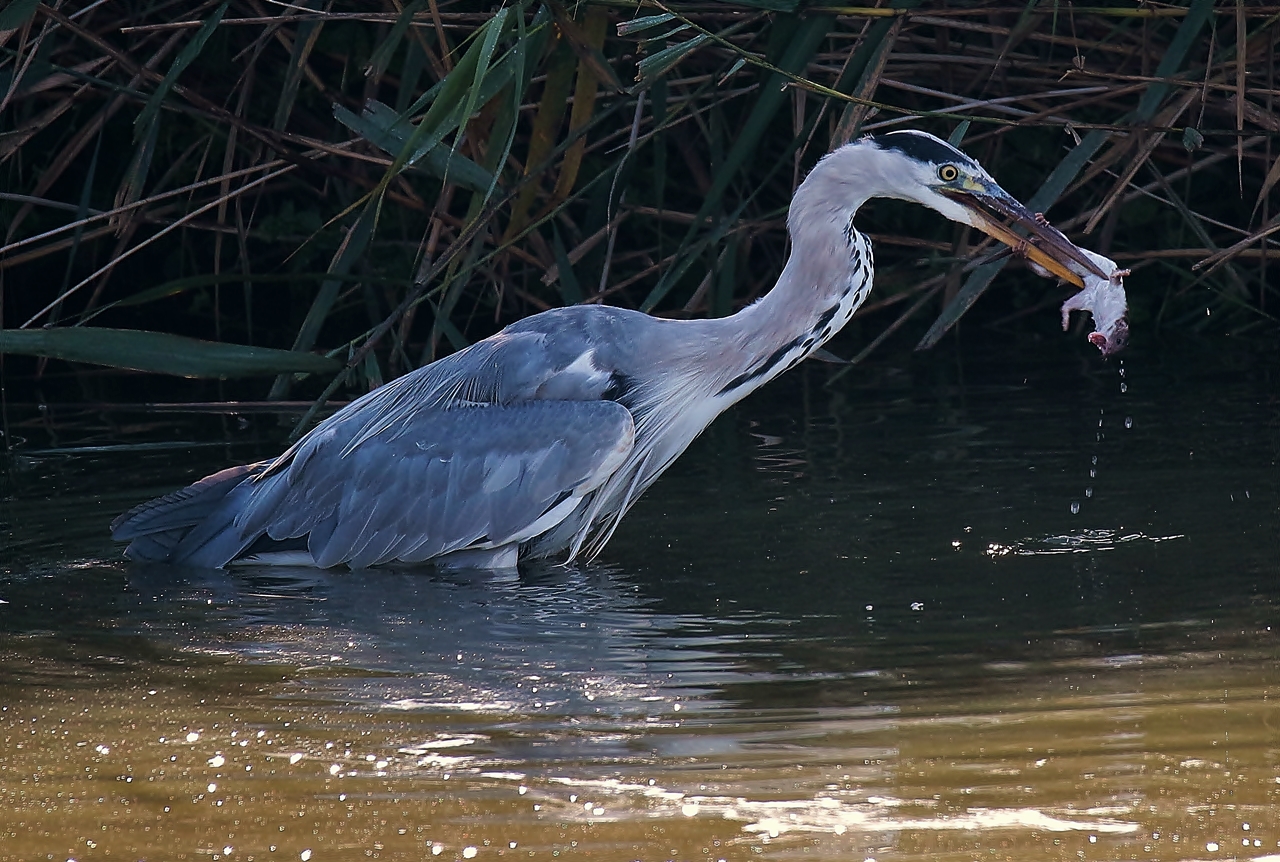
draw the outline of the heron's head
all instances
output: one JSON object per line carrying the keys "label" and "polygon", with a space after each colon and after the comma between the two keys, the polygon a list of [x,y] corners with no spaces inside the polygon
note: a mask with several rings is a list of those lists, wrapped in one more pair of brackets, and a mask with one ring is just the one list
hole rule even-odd
{"label": "heron's head", "polygon": [[1082,273],[1089,272],[1105,277],[1094,262],[1057,230],[1006,192],[977,162],[948,143],[928,133],[905,130],[869,137],[848,146],[852,157],[874,161],[874,168],[862,172],[866,181],[875,175],[870,195],[903,199],[930,207],[950,219],[976,228],[1014,249],[1038,267],[1078,286],[1083,286]]}

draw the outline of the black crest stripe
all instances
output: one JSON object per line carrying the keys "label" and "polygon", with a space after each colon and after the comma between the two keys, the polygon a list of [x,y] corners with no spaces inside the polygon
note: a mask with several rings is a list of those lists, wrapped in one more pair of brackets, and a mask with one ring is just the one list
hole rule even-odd
{"label": "black crest stripe", "polygon": [[911,131],[900,131],[872,137],[872,140],[883,149],[894,149],[918,161],[936,164],[954,162],[972,163],[970,158],[950,145],[938,139]]}

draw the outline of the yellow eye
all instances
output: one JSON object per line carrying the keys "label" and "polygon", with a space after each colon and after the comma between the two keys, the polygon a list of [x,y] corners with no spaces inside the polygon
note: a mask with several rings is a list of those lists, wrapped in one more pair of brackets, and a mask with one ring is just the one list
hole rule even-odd
{"label": "yellow eye", "polygon": [[959,173],[957,168],[953,165],[949,164],[945,164],[940,167],[938,171],[938,176],[945,182],[951,182],[957,179]]}

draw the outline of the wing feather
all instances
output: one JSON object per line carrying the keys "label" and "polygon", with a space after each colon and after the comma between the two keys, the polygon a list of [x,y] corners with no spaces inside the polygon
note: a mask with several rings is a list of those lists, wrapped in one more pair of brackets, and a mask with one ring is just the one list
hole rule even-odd
{"label": "wing feather", "polygon": [[598,400],[610,384],[612,370],[594,367],[596,343],[591,333],[577,324],[581,309],[562,309],[537,321],[532,318],[395,380],[371,392],[329,418],[275,460],[267,470],[267,476],[297,464],[300,470],[326,444],[324,438],[338,427],[359,420],[354,433],[344,433],[343,458],[371,439],[393,440],[407,433],[413,415],[471,404],[509,405],[531,400]]}
{"label": "wing feather", "polygon": [[503,541],[526,542],[581,516],[592,504],[579,505],[570,498],[593,494],[613,499],[612,488],[631,484],[611,475],[633,461],[641,412],[636,412],[634,385],[624,385],[645,341],[637,333],[655,322],[638,313],[593,305],[554,310],[520,321],[499,334],[387,384],[335,413],[274,461],[221,474],[134,511],[115,523],[117,538],[134,538],[139,556],[206,566],[222,566],[253,548],[261,552],[264,537],[293,544],[303,537],[314,560],[323,566],[349,561],[421,560],[463,548],[491,549]]}
{"label": "wing feather", "polygon": [[610,401],[534,401],[505,405],[486,405],[417,412],[407,423],[387,428],[352,449],[350,439],[365,433],[362,423],[336,424],[302,448],[289,468],[248,487],[254,498],[244,503],[238,520],[245,548],[264,532],[273,539],[305,537],[315,563],[325,567],[345,563],[356,569],[397,559],[420,560],[463,549],[497,547],[529,538],[524,532],[568,498],[585,494],[602,484],[632,448],[635,426],[627,408]]}

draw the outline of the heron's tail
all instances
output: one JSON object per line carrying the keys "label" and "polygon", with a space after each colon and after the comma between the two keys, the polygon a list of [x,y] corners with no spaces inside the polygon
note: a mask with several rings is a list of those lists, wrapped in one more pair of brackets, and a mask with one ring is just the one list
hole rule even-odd
{"label": "heron's tail", "polygon": [[118,541],[130,541],[124,553],[128,557],[138,561],[175,562],[174,551],[182,540],[197,527],[203,526],[202,533],[209,528],[209,518],[222,516],[225,509],[222,504],[229,493],[248,479],[264,470],[269,463],[264,461],[230,468],[206,477],[187,487],[142,504],[119,516],[111,524],[112,537]]}

